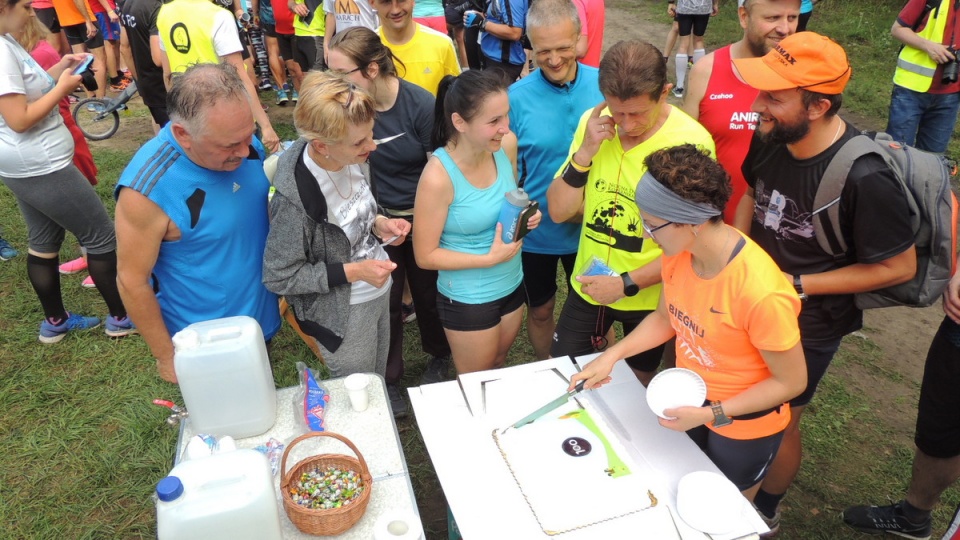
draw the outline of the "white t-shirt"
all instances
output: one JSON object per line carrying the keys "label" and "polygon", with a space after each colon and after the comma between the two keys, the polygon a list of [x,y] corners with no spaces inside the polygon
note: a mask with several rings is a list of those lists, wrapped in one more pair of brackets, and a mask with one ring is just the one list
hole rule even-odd
{"label": "white t-shirt", "polygon": [[379,20],[376,13],[368,0],[323,0],[323,9],[325,13],[331,13],[335,14],[336,24],[336,33],[356,26],[361,26],[376,31],[379,26]]}
{"label": "white t-shirt", "polygon": [[[0,176],[8,178],[27,178],[51,173],[62,169],[72,162],[74,150],[74,142],[59,113],[59,107],[54,106],[49,114],[23,133],[16,133],[0,114]],[[25,95],[28,103],[34,102],[54,88],[57,82],[9,35],[2,35],[0,39],[0,96],[12,94]]]}
{"label": "white t-shirt", "polygon": [[[336,223],[345,233],[351,245],[350,263],[371,259],[378,260],[388,260],[389,258],[379,241],[371,232],[377,213],[377,204],[359,165],[344,166],[340,171],[330,172],[323,169],[310,158],[308,152],[304,152],[303,161],[316,179],[326,201],[328,214],[335,217]],[[391,289],[392,280],[388,280],[381,289],[361,280],[352,283],[350,305],[356,305],[375,299]]]}
{"label": "white t-shirt", "polygon": [[[243,47],[241,43],[235,17],[228,10],[224,9],[215,15],[213,29],[211,34],[213,38],[215,52],[219,57],[223,57],[233,53],[241,52]],[[164,37],[161,32],[160,39],[160,50],[165,51]]]}

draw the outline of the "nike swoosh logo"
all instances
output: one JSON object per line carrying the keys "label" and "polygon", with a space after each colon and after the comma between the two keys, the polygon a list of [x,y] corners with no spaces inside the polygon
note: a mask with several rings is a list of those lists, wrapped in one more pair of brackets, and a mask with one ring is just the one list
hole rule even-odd
{"label": "nike swoosh logo", "polygon": [[380,139],[373,139],[374,144],[379,145],[389,142],[405,135],[405,132]]}
{"label": "nike swoosh logo", "polygon": [[711,306],[709,309],[710,313],[719,314],[728,314],[725,312],[718,311],[713,307]]}

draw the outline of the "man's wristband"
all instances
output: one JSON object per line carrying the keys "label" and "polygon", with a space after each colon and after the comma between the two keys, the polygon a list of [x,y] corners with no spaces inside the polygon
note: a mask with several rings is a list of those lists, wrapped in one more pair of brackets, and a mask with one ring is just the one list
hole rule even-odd
{"label": "man's wristband", "polygon": [[794,288],[797,294],[801,301],[806,301],[809,297],[804,291],[800,275],[793,275],[793,282]]}
{"label": "man's wristband", "polygon": [[581,189],[587,184],[589,175],[589,168],[585,171],[578,170],[578,166],[574,165],[572,158],[568,162],[561,176],[565,183],[574,188]]}

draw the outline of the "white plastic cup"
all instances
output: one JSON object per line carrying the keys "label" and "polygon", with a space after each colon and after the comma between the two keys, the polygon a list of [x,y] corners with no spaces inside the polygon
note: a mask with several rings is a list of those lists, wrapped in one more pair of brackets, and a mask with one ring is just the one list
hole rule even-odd
{"label": "white plastic cup", "polygon": [[359,412],[366,410],[369,404],[369,396],[368,391],[369,375],[361,373],[357,373],[349,375],[345,378],[344,382],[353,410]]}

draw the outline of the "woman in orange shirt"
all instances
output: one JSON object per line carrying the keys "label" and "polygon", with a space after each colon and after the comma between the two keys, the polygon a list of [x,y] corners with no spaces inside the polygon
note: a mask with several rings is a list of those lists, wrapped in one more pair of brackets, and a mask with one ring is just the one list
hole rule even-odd
{"label": "woman in orange shirt", "polygon": [[663,290],[658,309],[627,336],[573,377],[571,386],[586,378],[585,389],[606,384],[615,361],[655,347],[676,336],[677,366],[698,372],[707,385],[707,402],[702,406],[681,407],[662,411],[674,420],[659,420],[664,427],[688,433],[723,472],[751,500],[777,450],[790,417],[788,401],[803,391],[807,382],[797,320],[801,303],[790,282],[766,253],[751,240],[722,221],[722,211],[732,193],[728,176],[719,164],[693,145],[688,144],[655,152],[646,158],[647,169],[636,190],[636,200],[643,219],[644,238],[657,242],[663,250]]}

